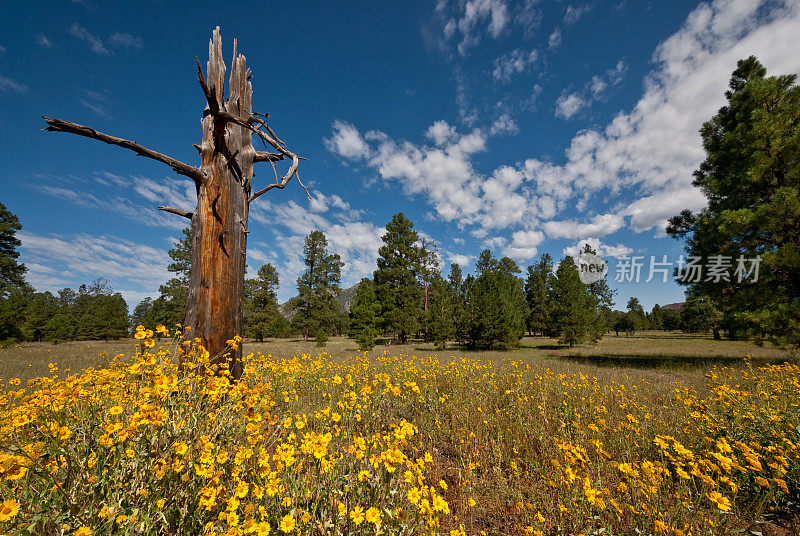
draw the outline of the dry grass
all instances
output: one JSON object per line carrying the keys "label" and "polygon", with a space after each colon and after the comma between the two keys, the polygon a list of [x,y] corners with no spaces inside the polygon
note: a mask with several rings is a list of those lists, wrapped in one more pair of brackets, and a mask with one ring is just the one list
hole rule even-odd
{"label": "dry grass", "polygon": [[[367,353],[373,357],[381,356],[386,351],[395,355],[436,355],[443,359],[453,356],[466,356],[487,361],[518,360],[529,360],[562,372],[588,371],[601,377],[634,374],[650,381],[668,377],[671,384],[676,378],[701,377],[705,369],[718,365],[734,366],[748,355],[757,361],[778,362],[796,359],[796,353],[767,345],[760,347],[748,341],[717,341],[708,336],[668,332],[651,331],[638,333],[633,337],[609,335],[595,345],[582,345],[572,348],[561,346],[553,339],[542,337],[524,337],[519,348],[507,351],[491,350],[469,350],[451,345],[446,350],[436,350],[432,344],[417,341],[405,345],[379,346]],[[79,341],[56,344],[46,343],[25,343],[18,346],[0,349],[0,379],[19,377],[22,381],[49,374],[48,363],[57,363],[62,371],[69,369],[77,372],[86,368],[106,366],[110,358],[118,354],[131,355],[136,341],[132,339],[115,341]],[[244,345],[244,353],[257,352],[282,358],[302,354],[317,354],[320,350],[312,340],[306,341],[300,338],[270,340],[262,343],[249,342]],[[343,337],[332,337],[323,348],[333,357],[340,358],[361,354],[354,340]]]}

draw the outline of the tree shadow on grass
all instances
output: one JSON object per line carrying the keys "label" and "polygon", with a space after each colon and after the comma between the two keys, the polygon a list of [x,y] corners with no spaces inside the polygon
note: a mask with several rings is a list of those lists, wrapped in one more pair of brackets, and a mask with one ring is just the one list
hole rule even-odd
{"label": "tree shadow on grass", "polygon": [[[617,367],[648,369],[709,369],[715,367],[721,367],[742,368],[745,363],[745,357],[717,356],[706,356],[702,357],[673,355],[669,356],[635,355],[616,356],[602,355],[583,355],[579,356],[559,356],[559,360],[604,367]],[[797,359],[777,358],[759,358],[750,360],[754,365],[759,366],[769,364],[778,364],[787,361],[797,361]]]}

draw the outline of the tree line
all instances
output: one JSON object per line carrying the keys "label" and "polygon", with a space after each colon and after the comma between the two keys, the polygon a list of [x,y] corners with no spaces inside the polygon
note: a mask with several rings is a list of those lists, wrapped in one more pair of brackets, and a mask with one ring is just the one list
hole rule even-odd
{"label": "tree line", "polygon": [[[442,274],[436,243],[419,236],[409,218],[398,212],[386,226],[373,277],[360,280],[348,313],[337,298],[341,292],[341,256],[329,251],[327,237],[318,229],[307,235],[304,245],[305,271],[296,279],[297,295],[281,307],[277,298],[279,271],[270,263],[260,267],[254,277],[245,279],[244,336],[260,341],[272,337],[304,336],[322,344],[332,335],[350,335],[364,349],[372,348],[379,340],[405,342],[413,336],[442,348],[450,341],[472,348],[506,348],[516,345],[525,334],[553,336],[570,345],[596,340],[611,330],[631,334],[646,329],[708,331],[718,323],[720,314],[708,300],[698,299],[688,302],[682,313],[656,306],[647,314],[636,299],[632,297],[625,312],[613,310],[613,293],[604,280],[588,285],[581,283],[573,258],[565,257],[556,267],[550,254],[544,254],[524,272],[510,257],[495,258],[488,249],[479,254],[474,275],[465,276],[459,264],[451,264],[449,274]],[[22,228],[16,216],[0,204],[0,248],[3,252],[0,267],[0,342],[115,339],[128,336],[137,325],[173,327],[181,322],[185,312],[191,255],[191,233],[188,228],[168,253],[171,261],[167,268],[173,277],[160,286],[158,298],[144,298],[129,317],[126,301],[101,278],[76,290],[65,288],[57,293],[37,292],[24,280],[25,266],[17,262],[19,241],[14,234]],[[584,251],[594,253],[587,244]]]}

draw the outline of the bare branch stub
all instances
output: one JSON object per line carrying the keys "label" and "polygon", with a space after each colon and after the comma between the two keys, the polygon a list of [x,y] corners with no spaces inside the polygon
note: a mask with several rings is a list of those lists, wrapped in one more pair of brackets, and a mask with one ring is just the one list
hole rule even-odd
{"label": "bare branch stub", "polygon": [[210,112],[215,116],[220,113],[220,107],[215,95],[211,93],[210,89],[206,82],[199,59],[196,56],[196,60],[198,72],[198,79],[209,107]]}
{"label": "bare branch stub", "polygon": [[265,151],[256,151],[253,161],[256,162],[274,162],[283,160],[285,158],[283,154],[277,153],[272,153]]}
{"label": "bare branch stub", "polygon": [[45,131],[62,132],[75,134],[125,148],[133,151],[142,156],[167,164],[178,173],[191,178],[197,183],[202,181],[202,175],[199,169],[195,167],[140,145],[132,141],[102,133],[90,127],[58,119],[42,116],[48,125]]}
{"label": "bare branch stub", "polygon": [[176,208],[165,206],[159,206],[158,209],[159,210],[170,213],[185,217],[191,220],[193,216],[193,212],[188,211]]}

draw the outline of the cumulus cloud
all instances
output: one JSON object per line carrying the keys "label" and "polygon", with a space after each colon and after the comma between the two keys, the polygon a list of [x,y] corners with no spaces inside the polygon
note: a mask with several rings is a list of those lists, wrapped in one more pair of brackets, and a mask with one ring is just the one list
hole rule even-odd
{"label": "cumulus cloud", "polygon": [[519,49],[515,49],[502,55],[494,60],[494,69],[492,74],[494,79],[499,82],[508,83],[514,75],[524,72],[530,68],[538,59],[538,54],[537,50],[525,51]]}
{"label": "cumulus cloud", "polygon": [[444,252],[447,259],[451,264],[458,264],[462,269],[469,266],[474,259],[475,259],[475,255],[468,255],[460,254],[447,251],[449,252]]}
{"label": "cumulus cloud", "polygon": [[589,101],[583,98],[577,93],[572,93],[562,92],[556,102],[555,116],[566,119],[570,119],[583,109],[589,105]]}
{"label": "cumulus cloud", "polygon": [[630,255],[633,251],[633,249],[622,244],[612,245],[604,244],[599,238],[585,238],[577,241],[574,246],[569,246],[563,249],[562,255],[567,255],[575,257],[584,251],[584,247],[587,243],[600,257],[613,257],[617,258]]}
{"label": "cumulus cloud", "polygon": [[615,66],[604,73],[596,75],[579,90],[574,92],[563,91],[556,102],[555,116],[566,119],[570,119],[584,109],[589,107],[594,101],[602,100],[607,96],[608,92],[611,88],[620,84],[626,73],[628,68],[625,62],[620,60]]}
{"label": "cumulus cloud", "polygon": [[346,122],[336,120],[333,124],[333,132],[331,138],[325,139],[324,144],[328,150],[345,158],[354,159],[366,157],[369,153],[369,147],[364,139],[356,128],[352,125]]}
{"label": "cumulus cloud", "polygon": [[772,73],[797,73],[800,69],[800,42],[792,38],[800,24],[800,6],[795,2],[769,2],[770,10],[761,9],[768,2],[719,0],[710,4],[702,4],[690,14],[681,29],[658,45],[653,57],[655,68],[646,78],[644,94],[632,111],[620,113],[605,128],[582,131],[574,137],[566,153],[566,164],[553,165],[533,159],[525,164],[548,174],[547,181],[558,185],[564,192],[589,193],[604,189],[616,195],[621,191],[636,191],[639,197],[620,212],[630,217],[633,230],[641,232],[656,227],[663,233],[666,218],[685,208],[696,210],[704,207],[705,199],[691,184],[693,170],[697,168],[704,155],[698,130],[702,122],[712,117],[723,103],[728,80],[737,60],[755,54]]}
{"label": "cumulus cloud", "polygon": [[624,217],[620,214],[609,214],[597,215],[587,222],[582,222],[574,220],[553,221],[543,222],[542,227],[549,237],[556,238],[576,238],[580,236],[603,236],[614,233],[625,225]]}
{"label": "cumulus cloud", "polygon": [[[461,37],[457,46],[460,55],[466,56],[470,48],[480,43],[482,34],[484,31],[494,38],[498,38],[510,21],[509,10],[504,0],[469,0],[455,7],[455,11],[445,24],[444,29],[444,37],[449,40],[458,33]],[[446,3],[440,2],[437,7],[438,11],[443,11],[447,8]]]}
{"label": "cumulus cloud", "polygon": [[[780,2],[733,0],[718,0],[710,4],[702,4],[689,15],[679,31],[662,42],[653,53],[653,69],[646,78],[642,96],[632,110],[620,112],[605,127],[582,130],[573,137],[561,161],[533,157],[498,165],[493,171],[481,172],[473,165],[477,154],[485,150],[488,138],[509,129],[500,121],[490,127],[463,132],[444,121],[438,121],[425,131],[430,144],[394,139],[382,132],[379,136],[362,135],[355,126],[336,124],[326,146],[336,154],[376,171],[381,179],[400,184],[407,194],[424,196],[439,219],[457,223],[480,241],[496,229],[529,232],[534,228],[553,238],[603,237],[628,226],[634,232],[653,230],[662,235],[666,219],[686,208],[697,210],[706,204],[703,195],[691,185],[692,175],[704,156],[698,129],[702,122],[710,118],[723,103],[728,80],[737,60],[755,53],[773,74],[800,72],[800,42],[793,37],[800,24],[800,4],[793,1]],[[626,74],[627,65],[623,60],[591,78],[580,89],[562,93],[556,112],[564,117],[572,117],[594,101],[604,99]],[[569,206],[574,206],[578,214],[556,219],[557,213]],[[537,246],[512,242],[507,247],[520,248],[519,255]],[[601,198],[602,209],[590,201]],[[459,32],[455,22],[451,32]]]}
{"label": "cumulus cloud", "polygon": [[[382,179],[400,184],[408,195],[424,195],[433,206],[438,217],[445,221],[453,221],[461,225],[477,225],[487,228],[504,228],[518,224],[524,218],[533,221],[539,212],[538,198],[530,194],[523,185],[525,173],[513,166],[499,166],[488,178],[477,173],[472,164],[471,156],[485,150],[487,135],[478,128],[466,133],[460,133],[445,121],[437,121],[427,129],[426,136],[435,143],[431,146],[393,140],[387,136],[377,137],[368,148],[358,152],[359,157],[349,159],[363,162],[369,167],[376,170]],[[498,119],[489,131],[495,135],[516,131],[516,124],[507,116]],[[339,134],[335,126],[327,147],[336,153],[340,146],[332,141]],[[355,129],[351,134],[351,138],[364,139]],[[345,157],[350,154],[346,148],[339,155]]]}
{"label": "cumulus cloud", "polygon": [[517,231],[512,234],[512,239],[510,243],[504,250],[505,255],[513,259],[521,261],[526,261],[532,259],[536,254],[538,250],[538,246],[544,241],[545,237],[541,231],[535,230]]}
{"label": "cumulus cloud", "polygon": [[489,130],[489,135],[494,136],[504,134],[515,134],[519,131],[519,127],[510,115],[506,113],[504,113],[493,122]]}

